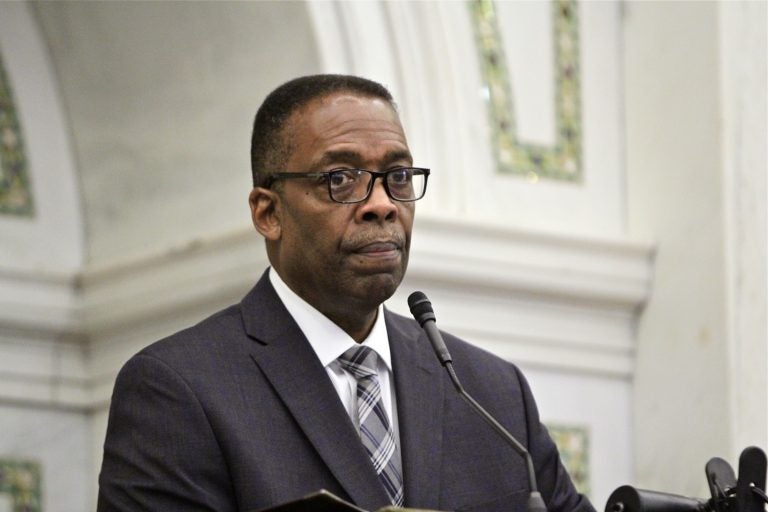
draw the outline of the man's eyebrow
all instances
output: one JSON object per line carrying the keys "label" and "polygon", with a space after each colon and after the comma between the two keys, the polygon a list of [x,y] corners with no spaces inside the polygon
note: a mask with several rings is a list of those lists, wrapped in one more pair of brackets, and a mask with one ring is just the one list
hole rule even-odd
{"label": "man's eyebrow", "polygon": [[354,165],[358,165],[362,160],[359,153],[352,151],[338,150],[340,151],[327,151],[318,162],[318,166],[324,166],[340,162],[348,163]]}
{"label": "man's eyebrow", "polygon": [[408,162],[410,166],[413,162],[413,158],[409,150],[398,150],[394,151],[388,152],[385,156],[383,160],[385,169],[391,163],[404,160]]}
{"label": "man's eyebrow", "polygon": [[[361,166],[363,159],[359,153],[354,151],[338,150],[340,151],[327,151],[317,163],[318,168],[328,165],[341,162],[356,166]],[[412,163],[412,154],[407,150],[395,150],[386,153],[382,159],[382,168],[388,167],[391,163],[403,160]]]}

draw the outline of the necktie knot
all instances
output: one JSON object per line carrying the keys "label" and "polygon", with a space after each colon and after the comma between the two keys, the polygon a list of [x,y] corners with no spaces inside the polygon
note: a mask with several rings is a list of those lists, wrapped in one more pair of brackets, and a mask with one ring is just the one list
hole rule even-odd
{"label": "necktie knot", "polygon": [[377,375],[377,353],[368,346],[360,345],[351,348],[344,352],[338,359],[343,369],[351,373],[356,379],[360,379]]}

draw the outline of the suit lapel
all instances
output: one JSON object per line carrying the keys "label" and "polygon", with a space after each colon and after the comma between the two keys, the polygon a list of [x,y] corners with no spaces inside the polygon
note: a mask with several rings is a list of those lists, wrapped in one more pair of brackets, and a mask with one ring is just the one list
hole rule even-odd
{"label": "suit lapel", "polygon": [[442,442],[442,420],[444,397],[442,369],[433,352],[426,336],[416,324],[386,311],[386,318],[393,364],[405,489],[405,505],[412,508],[438,508],[440,491],[438,475],[440,471]]}
{"label": "suit lapel", "polygon": [[354,427],[325,371],[305,337],[274,291],[265,274],[256,286],[242,302],[243,318],[247,334],[256,340],[251,351],[252,358],[262,371],[331,472],[355,504],[368,510],[374,510],[390,504],[389,499],[373,468]]}

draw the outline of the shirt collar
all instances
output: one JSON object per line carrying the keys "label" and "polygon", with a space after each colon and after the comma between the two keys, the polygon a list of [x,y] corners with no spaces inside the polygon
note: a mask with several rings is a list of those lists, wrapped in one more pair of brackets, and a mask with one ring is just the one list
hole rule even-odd
{"label": "shirt collar", "polygon": [[[290,289],[271,266],[269,272],[269,279],[278,296],[281,300],[306,337],[324,368],[332,363],[347,350],[358,344],[347,333]],[[390,371],[392,369],[388,337],[382,304],[377,309],[377,317],[369,335],[362,343],[374,350]]]}

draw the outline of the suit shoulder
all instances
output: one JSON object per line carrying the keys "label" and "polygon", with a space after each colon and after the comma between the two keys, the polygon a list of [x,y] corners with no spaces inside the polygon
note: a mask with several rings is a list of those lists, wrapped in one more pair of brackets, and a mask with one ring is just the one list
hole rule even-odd
{"label": "suit shoulder", "polygon": [[461,379],[467,389],[473,389],[480,393],[480,389],[476,388],[478,384],[497,394],[501,389],[508,393],[528,395],[528,385],[523,373],[517,365],[505,359],[452,334],[441,331],[447,347],[452,356],[454,369]]}
{"label": "suit shoulder", "polygon": [[517,366],[513,363],[503,358],[458,337],[449,333],[443,332],[445,342],[455,361],[457,360],[461,362],[484,367],[490,370],[496,370],[504,372],[511,372],[516,374],[520,372]]}
{"label": "suit shoulder", "polygon": [[[516,383],[521,377],[521,373],[518,367],[514,364],[450,333],[440,330],[443,338],[454,360],[454,366],[478,375],[490,374],[500,378],[506,378],[513,377]],[[429,343],[422,328],[415,320],[387,310],[388,328],[397,330],[397,334],[412,339],[417,339],[424,335],[423,343]]]}
{"label": "suit shoulder", "polygon": [[415,338],[421,334],[422,330],[418,323],[412,318],[401,315],[385,308],[385,318],[388,330],[394,329],[400,334]]}
{"label": "suit shoulder", "polygon": [[240,305],[236,304],[228,307],[208,317],[196,324],[181,330],[149,345],[140,351],[136,356],[149,356],[167,362],[171,362],[204,355],[224,349],[232,350],[239,340],[247,338],[244,332]]}

